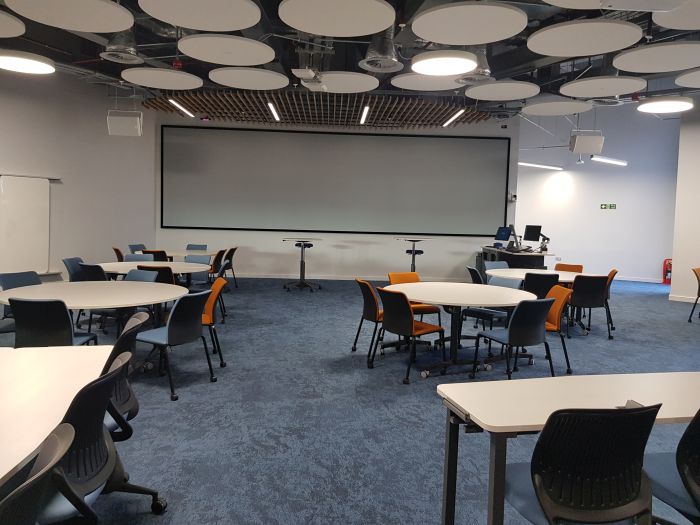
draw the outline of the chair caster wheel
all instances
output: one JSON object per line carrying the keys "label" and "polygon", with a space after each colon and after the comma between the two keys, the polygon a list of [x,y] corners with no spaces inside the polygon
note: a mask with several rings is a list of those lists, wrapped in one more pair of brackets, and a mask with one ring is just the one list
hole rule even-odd
{"label": "chair caster wheel", "polygon": [[157,498],[152,502],[151,509],[152,513],[156,515],[160,515],[164,513],[167,507],[167,501],[161,498]]}
{"label": "chair caster wheel", "polygon": [[319,285],[318,288],[319,290],[322,289],[321,285]]}
{"label": "chair caster wheel", "polygon": [[442,376],[446,375],[447,371],[447,370],[443,368],[443,369],[440,370],[440,375]]}
{"label": "chair caster wheel", "polygon": [[221,362],[219,366],[221,367],[219,368],[224,368],[228,365],[227,364],[226,362]]}
{"label": "chair caster wheel", "polygon": [[617,329],[615,327],[611,327],[611,330],[614,331]]}
{"label": "chair caster wheel", "polygon": [[368,362],[367,364],[367,368],[372,369],[374,368],[374,366],[372,362]]}
{"label": "chair caster wheel", "polygon": [[406,385],[409,384],[410,384],[410,380],[408,378],[404,378],[402,381],[402,383]]}
{"label": "chair caster wheel", "polygon": [[607,338],[610,340],[614,339],[615,338],[611,335]]}
{"label": "chair caster wheel", "polygon": [[422,370],[420,374],[423,379],[428,378],[430,375],[430,371],[426,370]]}
{"label": "chair caster wheel", "polygon": [[215,375],[214,377],[210,377],[210,382],[215,383],[213,382],[217,382],[217,378]]}
{"label": "chair caster wheel", "polygon": [[475,379],[476,375],[473,373],[469,373],[468,376],[471,379]]}
{"label": "chair caster wheel", "polygon": [[483,366],[483,370],[486,371],[491,371],[492,369],[492,365],[490,364],[486,364]]}
{"label": "chair caster wheel", "polygon": [[533,364],[534,366],[534,358],[529,358],[528,361],[528,365],[532,366]]}
{"label": "chair caster wheel", "polygon": [[355,352],[356,351],[356,347],[352,347],[351,350],[351,352]]}
{"label": "chair caster wheel", "polygon": [[176,394],[171,394],[170,399],[171,397],[171,401],[177,401],[179,398],[180,397]]}

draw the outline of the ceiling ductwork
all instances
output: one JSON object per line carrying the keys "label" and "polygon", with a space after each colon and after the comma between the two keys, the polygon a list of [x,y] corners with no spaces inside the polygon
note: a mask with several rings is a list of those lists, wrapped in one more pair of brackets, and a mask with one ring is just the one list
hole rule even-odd
{"label": "ceiling ductwork", "polygon": [[163,23],[151,18],[137,18],[135,23],[139,25],[148,31],[160,37],[173,40],[178,40],[182,37],[194,34],[197,34],[197,31],[185,28],[177,28],[169,24]]}
{"label": "ceiling ductwork", "polygon": [[480,83],[493,81],[494,79],[491,75],[491,71],[486,54],[486,46],[470,46],[468,50],[477,56],[477,66],[475,70],[457,79],[458,83],[469,86]]}
{"label": "ceiling ductwork", "polygon": [[373,35],[372,39],[367,52],[365,58],[359,62],[359,66],[365,70],[376,73],[389,73],[401,71],[404,66],[399,60],[395,49],[394,40],[394,26],[392,25],[384,31]]}
{"label": "ceiling ductwork", "polygon": [[106,60],[117,63],[130,65],[143,63],[145,60],[138,55],[135,37],[133,31],[131,29],[116,33],[110,39],[103,52],[100,53],[100,57]]}

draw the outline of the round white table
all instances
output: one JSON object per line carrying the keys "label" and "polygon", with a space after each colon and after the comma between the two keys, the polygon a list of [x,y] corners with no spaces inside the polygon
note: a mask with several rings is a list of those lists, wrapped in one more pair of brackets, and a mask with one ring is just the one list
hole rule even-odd
{"label": "round white table", "polygon": [[499,277],[507,279],[520,280],[524,280],[526,273],[547,274],[558,274],[560,283],[572,283],[577,275],[585,275],[577,272],[547,270],[520,268],[500,268],[496,269],[490,269],[485,272],[488,276]]}
{"label": "round white table", "polygon": [[121,274],[119,275],[127,274],[129,271],[137,269],[138,266],[148,266],[163,267],[165,266],[170,267],[174,274],[188,274],[209,271],[210,266],[206,264],[182,262],[141,261],[134,261],[130,262],[117,262],[99,263],[106,273]]}
{"label": "round white table", "polygon": [[0,304],[9,304],[9,298],[29,299],[62,300],[70,310],[81,310],[122,308],[160,304],[176,300],[188,293],[188,288],[167,284],[132,281],[87,281],[85,282],[53,282],[30,286],[22,287],[0,292]]}

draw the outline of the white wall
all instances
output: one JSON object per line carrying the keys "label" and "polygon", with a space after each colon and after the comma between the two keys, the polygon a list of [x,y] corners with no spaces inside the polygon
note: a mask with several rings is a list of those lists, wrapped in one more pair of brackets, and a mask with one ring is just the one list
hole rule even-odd
{"label": "white wall", "polygon": [[[110,104],[105,86],[88,84],[74,77],[58,74],[41,77],[22,75],[0,71],[0,173],[62,178],[62,183],[51,183],[50,270],[64,270],[61,258],[78,255],[88,261],[99,262],[114,259],[111,244],[124,247],[133,242],[155,243],[155,220],[153,206],[155,195],[154,177],[156,149],[153,131],[149,131],[139,138],[107,136],[106,115]],[[145,128],[153,130],[152,116],[146,115]]]}
{"label": "white wall", "polygon": [[670,300],[694,301],[698,292],[698,284],[691,268],[700,266],[700,241],[698,237],[698,227],[700,214],[697,209],[700,198],[700,111],[696,110],[683,117],[680,132],[680,141],[678,159],[678,182],[676,198],[672,285]]}
{"label": "white wall", "polygon": [[[520,150],[520,160],[564,166],[565,171],[559,172],[520,167],[518,175],[516,223],[521,235],[525,224],[541,224],[543,233],[551,238],[550,250],[564,262],[582,263],[586,272],[606,273],[613,267],[617,267],[621,279],[660,282],[663,259],[671,257],[673,233],[679,123],[678,119],[660,120],[653,116],[640,114],[632,104],[620,107],[598,109],[581,115],[580,128],[585,129],[602,129],[605,139],[603,155],[627,160],[630,164],[626,168],[597,163],[586,159],[583,165],[575,164],[577,157],[566,148]],[[565,118],[543,118],[534,121],[557,135],[552,137],[532,124],[522,121],[520,134],[520,148],[527,148],[567,144],[571,125]],[[600,203],[616,203],[617,210],[600,210]]]}

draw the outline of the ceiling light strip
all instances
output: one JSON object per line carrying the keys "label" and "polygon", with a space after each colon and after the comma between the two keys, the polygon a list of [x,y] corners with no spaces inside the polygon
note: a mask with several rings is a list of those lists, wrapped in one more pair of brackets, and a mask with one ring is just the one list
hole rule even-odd
{"label": "ceiling light strip", "polygon": [[456,113],[442,125],[442,127],[446,127],[453,123],[453,122],[463,114],[465,113],[465,109],[463,108]]}
{"label": "ceiling light strip", "polygon": [[365,106],[362,113],[360,120],[360,125],[364,125],[366,121],[369,111],[369,106]]}
{"label": "ceiling light strip", "polygon": [[627,160],[618,159],[596,155],[592,155],[590,160],[594,161],[609,164],[620,166],[627,166],[628,164]]}
{"label": "ceiling light strip", "polygon": [[278,113],[275,107],[272,102],[268,102],[267,105],[271,112],[275,121],[280,122],[280,118]]}
{"label": "ceiling light strip", "polygon": [[560,166],[544,164],[524,162],[519,161],[518,164],[519,166],[526,167],[545,169],[550,170],[561,171],[564,169]]}

